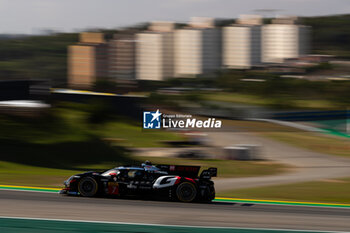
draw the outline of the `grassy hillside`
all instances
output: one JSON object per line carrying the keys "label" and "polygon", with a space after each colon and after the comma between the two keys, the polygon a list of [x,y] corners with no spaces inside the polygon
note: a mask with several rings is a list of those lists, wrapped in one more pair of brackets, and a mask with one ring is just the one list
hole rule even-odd
{"label": "grassy hillside", "polygon": [[312,48],[314,53],[327,54],[334,55],[346,58],[350,58],[350,15],[335,15],[331,16],[309,17],[302,18],[302,24],[312,26]]}
{"label": "grassy hillside", "polygon": [[69,107],[57,107],[52,109],[44,115],[34,119],[0,115],[0,144],[1,150],[0,157],[0,161],[19,163],[35,166],[39,166],[57,168],[73,168],[78,164],[94,164],[103,162],[126,163],[131,162],[128,153],[124,147],[125,145],[135,147],[144,147],[167,146],[160,141],[169,141],[184,140],[183,136],[173,133],[160,130],[143,132],[140,123],[135,121],[112,116],[101,119],[97,122],[96,117],[92,117],[95,113],[87,106],[74,105]]}
{"label": "grassy hillside", "polygon": [[64,85],[66,81],[67,70],[67,46],[76,43],[78,40],[78,34],[73,33],[71,34],[57,34],[45,36],[40,36],[24,37],[12,39],[6,39],[0,40],[0,79],[48,79],[54,81],[54,85]]}

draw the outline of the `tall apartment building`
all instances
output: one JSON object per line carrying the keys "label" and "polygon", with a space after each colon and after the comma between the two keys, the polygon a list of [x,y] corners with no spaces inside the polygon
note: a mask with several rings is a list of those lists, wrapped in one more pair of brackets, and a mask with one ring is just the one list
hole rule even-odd
{"label": "tall apartment building", "polygon": [[209,18],[192,18],[188,26],[175,30],[175,24],[171,22],[153,22],[146,31],[141,32],[132,30],[117,33],[111,40],[106,41],[102,33],[81,33],[79,43],[68,47],[68,86],[89,88],[100,78],[107,78],[111,80],[154,80],[161,81],[171,77],[195,77],[202,74],[209,74],[223,67],[246,69],[265,63],[283,62],[286,58],[295,58],[305,55],[309,52],[310,39],[309,34],[309,27],[296,24],[296,18],[278,18],[273,20],[272,24],[262,26],[262,19],[256,16],[238,18],[237,23],[220,29],[216,27],[219,21]]}
{"label": "tall apartment building", "polygon": [[237,20],[237,23],[223,28],[223,49],[222,53],[223,57],[223,67],[228,68],[248,69],[252,67],[261,65],[261,29],[262,19],[257,16],[244,16]]}
{"label": "tall apartment building", "polygon": [[277,18],[272,21],[272,24],[264,25],[262,31],[262,56],[263,62],[273,62],[280,63],[284,61],[284,59],[291,58],[297,58],[308,54],[310,49],[310,27],[296,24],[298,20],[295,18]]}
{"label": "tall apartment building", "polygon": [[108,72],[111,79],[116,81],[119,80],[134,80],[136,75],[135,71],[136,65],[136,35],[132,32],[125,32],[123,33],[115,34],[113,38],[108,43],[109,68]]}
{"label": "tall apartment building", "polygon": [[136,38],[137,42],[136,47],[136,78],[139,80],[148,80],[161,81],[174,76],[174,23],[168,22],[155,22],[150,25],[149,30],[141,33],[136,34]]}
{"label": "tall apartment building", "polygon": [[189,25],[189,27],[176,30],[175,35],[175,77],[195,77],[200,74],[213,72],[221,67],[221,29],[215,28],[215,20],[208,18],[193,18]]}
{"label": "tall apartment building", "polygon": [[104,78],[108,76],[108,56],[107,45],[104,39],[104,35],[101,33],[80,33],[80,41],[78,44],[69,46],[68,49],[68,85],[71,87],[85,87],[87,88],[92,86],[98,77]]}

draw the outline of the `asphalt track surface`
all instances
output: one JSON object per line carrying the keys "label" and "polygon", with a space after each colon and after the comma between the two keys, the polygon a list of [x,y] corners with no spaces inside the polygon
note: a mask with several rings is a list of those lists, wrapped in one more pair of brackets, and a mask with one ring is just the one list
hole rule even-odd
{"label": "asphalt track surface", "polygon": [[350,231],[350,208],[303,207],[296,206],[261,205],[251,204],[229,203],[216,203],[208,204],[139,200],[100,198],[89,198],[62,196],[55,193],[25,192],[0,190],[0,216],[13,217],[23,217],[57,219],[80,220],[137,223],[200,226],[227,227],[265,228],[284,229],[291,229],[325,231]]}

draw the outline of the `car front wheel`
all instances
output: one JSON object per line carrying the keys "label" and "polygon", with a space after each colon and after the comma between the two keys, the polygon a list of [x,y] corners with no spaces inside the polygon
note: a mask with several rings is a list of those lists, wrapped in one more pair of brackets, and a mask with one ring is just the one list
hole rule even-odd
{"label": "car front wheel", "polygon": [[96,181],[96,180],[91,177],[85,177],[81,179],[78,185],[78,189],[81,195],[85,197],[91,197],[96,195],[98,189],[98,185]]}

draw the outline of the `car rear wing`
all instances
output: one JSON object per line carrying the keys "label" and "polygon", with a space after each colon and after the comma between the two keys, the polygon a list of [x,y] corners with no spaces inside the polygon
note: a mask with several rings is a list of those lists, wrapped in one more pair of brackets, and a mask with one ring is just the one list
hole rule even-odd
{"label": "car rear wing", "polygon": [[211,179],[212,177],[216,177],[217,175],[217,168],[212,167],[210,168],[206,169],[208,170],[203,170],[200,176],[201,179]]}
{"label": "car rear wing", "polygon": [[180,176],[189,177],[193,178],[198,177],[199,169],[200,171],[200,166],[196,166],[180,165],[156,165],[156,167],[163,171],[165,171],[170,175],[176,175]]}

